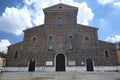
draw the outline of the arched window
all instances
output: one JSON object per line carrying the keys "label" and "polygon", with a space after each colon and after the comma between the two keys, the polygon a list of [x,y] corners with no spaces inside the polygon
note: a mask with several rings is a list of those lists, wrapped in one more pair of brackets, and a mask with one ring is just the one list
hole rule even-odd
{"label": "arched window", "polygon": [[106,50],[103,52],[105,53],[105,57],[109,57],[109,52],[110,51]]}
{"label": "arched window", "polygon": [[69,36],[68,41],[68,49],[72,49],[73,48],[72,43],[72,36]]}
{"label": "arched window", "polygon": [[53,49],[53,37],[51,35],[49,38],[48,44],[48,48],[49,50]]}

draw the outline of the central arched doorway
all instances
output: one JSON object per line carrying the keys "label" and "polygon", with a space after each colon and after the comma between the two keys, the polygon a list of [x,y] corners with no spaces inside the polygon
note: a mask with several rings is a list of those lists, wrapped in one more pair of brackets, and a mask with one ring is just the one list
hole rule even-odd
{"label": "central arched doorway", "polygon": [[56,71],[65,71],[65,56],[64,55],[60,53],[60,55],[59,53],[56,57]]}
{"label": "central arched doorway", "polygon": [[92,59],[88,58],[87,60],[86,58],[86,65],[87,71],[94,71],[93,64],[93,63]]}

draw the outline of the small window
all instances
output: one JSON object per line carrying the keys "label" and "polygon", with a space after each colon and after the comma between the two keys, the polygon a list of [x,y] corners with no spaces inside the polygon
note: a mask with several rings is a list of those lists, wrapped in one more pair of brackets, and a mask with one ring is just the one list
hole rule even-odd
{"label": "small window", "polygon": [[32,43],[37,42],[37,37],[32,37],[32,42],[34,42]]}
{"label": "small window", "polygon": [[103,52],[105,53],[105,57],[109,57],[109,52],[110,51],[106,50]]}
{"label": "small window", "polygon": [[89,37],[85,37],[85,41],[89,41],[90,40]]}
{"label": "small window", "polygon": [[72,49],[73,48],[72,45],[72,36],[69,36],[68,41],[68,49]]}
{"label": "small window", "polygon": [[35,36],[33,39],[34,42],[37,40]]}
{"label": "small window", "polygon": [[49,50],[53,49],[53,37],[50,36],[49,39],[48,44],[48,48]]}
{"label": "small window", "polygon": [[16,51],[14,57],[15,59],[18,58],[18,51]]}
{"label": "small window", "polygon": [[61,8],[62,8],[62,6],[58,7]]}

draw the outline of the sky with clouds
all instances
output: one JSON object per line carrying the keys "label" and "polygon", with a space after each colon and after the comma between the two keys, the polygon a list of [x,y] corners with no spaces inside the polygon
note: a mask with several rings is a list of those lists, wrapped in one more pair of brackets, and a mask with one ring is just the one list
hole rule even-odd
{"label": "sky with clouds", "polygon": [[120,0],[4,0],[0,0],[0,52],[7,52],[7,46],[14,44],[23,40],[24,35],[23,30],[36,26],[42,24],[44,24],[44,18],[43,9],[50,6],[60,3],[60,1],[63,3],[70,5],[75,6],[79,8],[78,12],[78,16],[77,19],[79,24],[89,25],[90,26],[95,27],[99,29],[98,32],[99,39],[102,40],[115,43],[116,42],[120,41],[120,23],[119,25],[120,18],[120,14],[119,16],[120,10]]}

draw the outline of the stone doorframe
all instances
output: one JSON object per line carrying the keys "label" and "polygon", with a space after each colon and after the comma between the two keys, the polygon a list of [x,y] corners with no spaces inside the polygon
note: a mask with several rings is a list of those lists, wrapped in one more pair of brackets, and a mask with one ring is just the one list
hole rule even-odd
{"label": "stone doorframe", "polygon": [[30,61],[32,61],[33,60],[35,64],[34,65],[34,70],[35,72],[36,64],[36,60],[34,59],[29,59],[28,62],[28,70],[29,72],[30,65]]}
{"label": "stone doorframe", "polygon": [[94,60],[92,58],[86,58],[85,61],[86,70],[87,72],[87,67],[88,63],[87,65],[87,60],[90,59],[92,62],[92,67],[94,72]]}
{"label": "stone doorframe", "polygon": [[65,69],[66,71],[67,63],[67,58],[66,54],[62,52],[59,52],[55,54],[54,58],[54,62],[55,72],[56,70],[56,58],[58,54],[63,54],[65,57]]}

